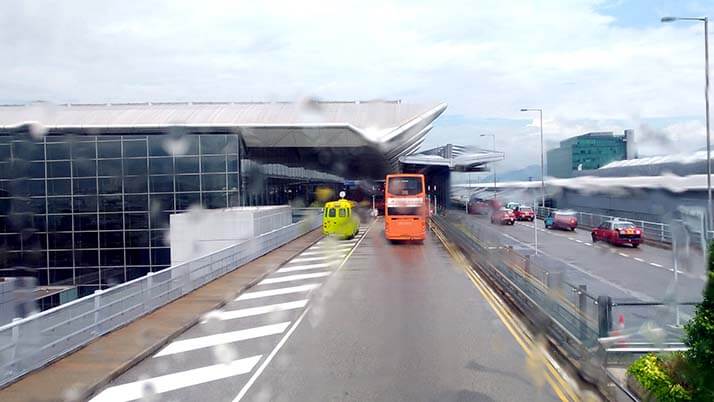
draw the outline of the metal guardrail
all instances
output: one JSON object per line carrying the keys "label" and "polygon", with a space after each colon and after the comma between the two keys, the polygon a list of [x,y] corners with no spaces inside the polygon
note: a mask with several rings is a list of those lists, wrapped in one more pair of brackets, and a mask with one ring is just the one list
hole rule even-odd
{"label": "metal guardrail", "polygon": [[[587,286],[570,284],[562,273],[551,271],[537,264],[508,247],[500,247],[485,242],[478,238],[461,222],[448,217],[434,216],[431,221],[472,260],[489,281],[512,302],[521,313],[537,327],[537,331],[545,333],[586,379],[596,384],[604,392],[612,392],[602,380],[608,377],[605,369],[613,364],[620,366],[631,362],[636,355],[650,351],[682,348],[681,329],[673,325],[665,325],[659,328],[622,328],[617,325],[623,309],[648,309],[637,311],[637,315],[653,316],[652,321],[661,321],[664,314],[672,310],[674,304],[662,302],[616,301],[607,296],[595,297],[587,292]],[[690,308],[696,303],[686,302],[677,304],[683,308]]]}
{"label": "metal guardrail", "polygon": [[320,226],[321,214],[306,214],[304,220],[264,234],[210,254],[110,288],[29,317],[15,320],[11,323],[0,327],[0,387],[85,345],[91,341],[148,313],[259,257]]}

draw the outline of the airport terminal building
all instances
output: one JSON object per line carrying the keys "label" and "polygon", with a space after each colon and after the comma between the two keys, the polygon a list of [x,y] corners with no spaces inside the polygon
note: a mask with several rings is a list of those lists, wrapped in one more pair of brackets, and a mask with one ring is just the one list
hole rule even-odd
{"label": "airport terminal building", "polygon": [[35,105],[0,106],[0,276],[34,276],[40,286],[67,286],[77,291],[73,298],[165,268],[170,264],[170,246],[167,240],[169,215],[195,207],[220,208],[249,205],[284,204],[299,199],[298,205],[309,204],[311,191],[319,184],[339,188],[346,177],[378,177],[396,168],[400,157],[413,153],[425,139],[433,121],[445,110],[446,104],[416,105],[382,101],[374,102],[253,103],[78,105],[39,106]]}

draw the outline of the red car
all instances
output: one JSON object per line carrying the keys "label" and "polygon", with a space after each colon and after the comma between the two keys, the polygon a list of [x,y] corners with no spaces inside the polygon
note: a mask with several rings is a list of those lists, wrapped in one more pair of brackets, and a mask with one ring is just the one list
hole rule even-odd
{"label": "red car", "polygon": [[519,205],[513,210],[516,220],[521,221],[533,221],[535,218],[535,214],[533,210],[530,206],[523,205]]}
{"label": "red car", "polygon": [[546,229],[556,228],[574,231],[577,227],[577,213],[573,211],[555,211],[549,213],[544,220],[544,224]]}
{"label": "red car", "polygon": [[492,213],[491,218],[491,223],[508,224],[513,225],[516,219],[515,215],[512,210],[508,209],[503,206]]}
{"label": "red car", "polygon": [[630,222],[617,220],[612,220],[601,223],[602,224],[592,230],[591,235],[593,243],[600,240],[608,242],[615,245],[623,245],[628,244],[636,248],[642,241],[643,235],[642,230]]}

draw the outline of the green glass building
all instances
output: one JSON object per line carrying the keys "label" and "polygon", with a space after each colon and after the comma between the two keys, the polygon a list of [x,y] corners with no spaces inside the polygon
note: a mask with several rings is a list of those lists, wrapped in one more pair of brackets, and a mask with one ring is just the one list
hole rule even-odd
{"label": "green glass building", "polygon": [[576,176],[575,172],[580,171],[597,169],[613,161],[635,158],[633,150],[634,140],[634,130],[626,130],[622,135],[615,135],[611,132],[593,132],[570,138],[560,142],[560,147],[547,151],[547,175],[552,177],[565,178]]}

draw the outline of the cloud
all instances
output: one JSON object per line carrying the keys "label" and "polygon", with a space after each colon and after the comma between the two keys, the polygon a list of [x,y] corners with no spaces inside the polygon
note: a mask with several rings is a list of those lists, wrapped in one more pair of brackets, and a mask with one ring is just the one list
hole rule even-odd
{"label": "cloud", "polygon": [[[514,1],[504,0],[423,2],[419,1],[273,2],[189,0],[129,1],[107,4],[89,0],[42,2],[8,1],[0,21],[0,51],[5,55],[0,76],[4,100],[73,102],[219,100],[286,100],[309,96],[330,99],[400,98],[408,102],[443,101],[450,103],[448,112],[482,124],[484,118],[515,119],[520,126],[495,127],[507,148],[514,164],[527,165],[538,159],[531,142],[537,139],[536,130],[525,125],[531,117],[517,111],[522,107],[543,107],[548,143],[603,126],[607,131],[624,128],[610,122],[646,122],[652,118],[685,117],[695,121],[702,113],[702,28],[697,24],[658,24],[631,26],[620,24],[609,2],[572,0]],[[438,126],[429,137],[444,143],[453,137],[476,143],[470,134],[483,128],[463,125],[459,129]],[[701,12],[714,14],[714,6],[703,4]],[[668,136],[694,126],[664,130]],[[518,145],[531,144],[521,151]]]}

